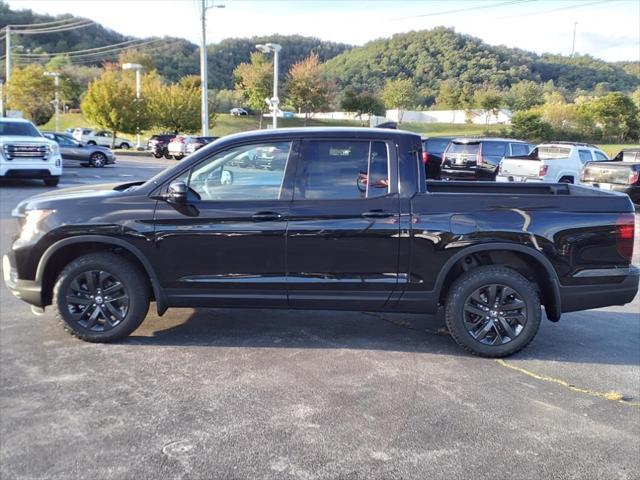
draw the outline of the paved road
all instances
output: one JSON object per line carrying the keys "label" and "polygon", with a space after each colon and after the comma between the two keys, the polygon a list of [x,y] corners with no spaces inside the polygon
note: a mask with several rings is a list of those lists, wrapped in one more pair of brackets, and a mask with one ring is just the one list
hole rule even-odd
{"label": "paved road", "polygon": [[[153,479],[157,478],[294,479],[336,478],[349,479],[575,478],[640,479],[640,404],[640,368],[640,298],[630,305],[566,315],[558,324],[544,322],[536,341],[526,350],[503,363],[466,356],[442,330],[442,318],[412,315],[258,310],[197,309],[173,310],[161,318],[152,313],[131,338],[119,344],[95,345],[72,339],[55,323],[50,311],[37,318],[2,286],[0,290],[0,478]],[[62,185],[144,179],[172,162],[123,157],[118,166],[101,169],[67,168]],[[0,183],[0,248],[7,250],[14,225],[9,212],[19,200],[46,189],[38,182]],[[622,394],[623,402],[601,398],[606,391]]]}

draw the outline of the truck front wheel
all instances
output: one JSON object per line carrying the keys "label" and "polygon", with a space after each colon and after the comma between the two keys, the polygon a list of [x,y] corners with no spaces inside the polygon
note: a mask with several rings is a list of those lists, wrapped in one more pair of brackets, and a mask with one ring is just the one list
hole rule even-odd
{"label": "truck front wheel", "polygon": [[122,256],[111,253],[95,253],[82,256],[69,263],[61,272],[54,287],[53,295],[55,314],[69,333],[83,340],[91,342],[108,342],[122,339],[137,329],[146,316],[149,306],[149,285],[141,271]]}
{"label": "truck front wheel", "polygon": [[495,358],[507,356],[519,351],[528,345],[536,335],[541,321],[541,305],[539,296],[534,284],[512,269],[498,266],[483,266],[466,273],[457,279],[450,288],[446,299],[445,318],[448,329],[452,337],[462,348],[478,356]]}

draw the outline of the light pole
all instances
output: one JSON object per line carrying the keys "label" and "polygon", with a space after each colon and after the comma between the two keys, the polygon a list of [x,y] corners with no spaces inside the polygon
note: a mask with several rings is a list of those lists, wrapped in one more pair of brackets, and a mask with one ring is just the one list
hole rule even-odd
{"label": "light pole", "polygon": [[273,112],[273,129],[277,128],[277,115],[279,103],[278,92],[278,56],[282,46],[274,43],[268,43],[264,44],[259,44],[255,46],[261,52],[265,53],[274,52],[274,68],[273,91],[273,96],[270,100],[270,104]]}
{"label": "light pole", "polygon": [[212,3],[210,6],[207,6],[207,0],[201,0],[201,42],[200,51],[201,85],[201,114],[202,136],[208,136],[209,115],[208,112],[208,85],[207,62],[206,31],[206,13],[208,8],[225,8],[225,5],[216,5]]}
{"label": "light pole", "polygon": [[43,75],[54,78],[55,90],[55,98],[54,102],[55,108],[55,131],[58,132],[60,127],[59,120],[59,89],[60,85],[59,81],[60,77],[60,72],[53,72],[45,71]]}
{"label": "light pole", "polygon": [[[122,65],[123,70],[134,70],[136,73],[136,100],[137,104],[139,103],[141,96],[141,73],[143,69],[143,65],[132,63],[126,63]],[[138,123],[137,128],[137,142],[136,149],[140,150],[141,148],[140,128]],[[136,106],[137,112],[139,118],[139,105]]]}

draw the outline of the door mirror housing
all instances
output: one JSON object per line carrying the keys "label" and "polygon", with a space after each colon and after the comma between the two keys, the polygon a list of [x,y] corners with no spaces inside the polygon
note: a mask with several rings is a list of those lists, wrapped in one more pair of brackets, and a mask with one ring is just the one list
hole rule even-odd
{"label": "door mirror housing", "polygon": [[182,204],[186,203],[188,188],[185,182],[181,181],[177,181],[170,184],[168,189],[167,200],[171,203]]}

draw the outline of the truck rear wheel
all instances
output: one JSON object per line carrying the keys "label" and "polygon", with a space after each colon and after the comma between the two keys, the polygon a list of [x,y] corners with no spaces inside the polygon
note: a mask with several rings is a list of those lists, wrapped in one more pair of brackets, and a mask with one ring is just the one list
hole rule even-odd
{"label": "truck rear wheel", "polygon": [[506,267],[494,266],[483,266],[466,273],[455,281],[448,292],[445,311],[445,319],[450,334],[460,346],[471,353],[479,356],[495,358],[508,356],[523,349],[532,341],[538,331],[541,320],[541,303],[535,286],[520,274]]}
{"label": "truck rear wheel", "polygon": [[138,328],[146,316],[149,306],[149,286],[140,270],[119,255],[108,253],[95,253],[82,256],[71,262],[62,270],[55,284],[53,294],[55,314],[68,332],[80,339],[91,342],[108,342],[125,338]]}
{"label": "truck rear wheel", "polygon": [[54,176],[43,179],[44,183],[44,184],[49,187],[54,187],[58,185],[59,183],[60,177],[58,176]]}

